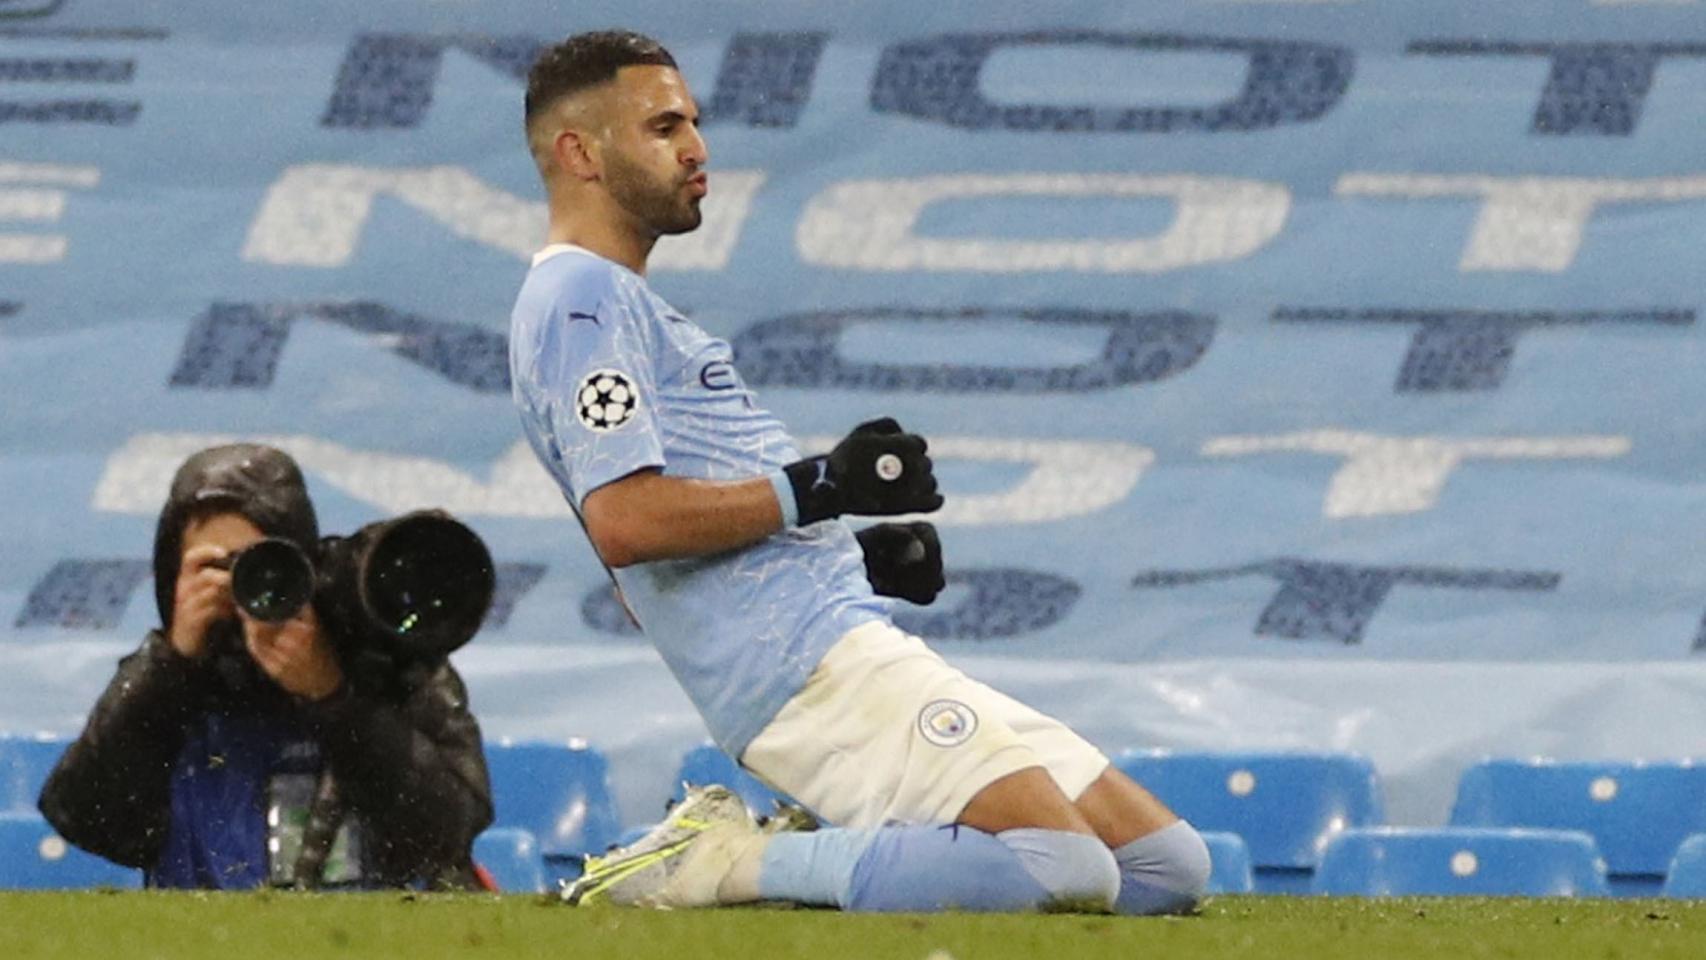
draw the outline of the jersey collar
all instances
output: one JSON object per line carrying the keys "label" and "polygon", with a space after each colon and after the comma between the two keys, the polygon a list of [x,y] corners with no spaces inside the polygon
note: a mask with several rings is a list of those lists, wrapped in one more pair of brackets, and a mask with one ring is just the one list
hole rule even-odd
{"label": "jersey collar", "polygon": [[532,266],[536,267],[547,260],[560,254],[573,253],[597,258],[598,255],[589,250],[574,244],[564,243],[554,243],[546,246],[535,253],[532,258]]}

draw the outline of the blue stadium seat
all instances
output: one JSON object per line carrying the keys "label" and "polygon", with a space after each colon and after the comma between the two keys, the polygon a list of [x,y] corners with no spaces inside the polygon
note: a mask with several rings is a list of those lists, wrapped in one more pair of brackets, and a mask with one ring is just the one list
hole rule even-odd
{"label": "blue stadium seat", "polygon": [[1369,828],[1346,830],[1329,840],[1315,875],[1313,892],[1331,895],[1376,896],[1425,895],[1527,896],[1610,896],[1603,863],[1591,837],[1582,831],[1473,828]]}
{"label": "blue stadium seat", "polygon": [[1211,871],[1206,891],[1211,894],[1228,894],[1249,893],[1254,889],[1252,867],[1248,848],[1243,839],[1235,833],[1213,831],[1202,831],[1201,835],[1208,849],[1211,859]]}
{"label": "blue stadium seat", "polygon": [[485,746],[495,805],[494,827],[517,827],[530,831],[537,840],[548,871],[556,876],[578,875],[580,856],[604,851],[616,838],[621,828],[608,781],[608,762],[602,754],[579,740],[566,743],[499,741]]}
{"label": "blue stadium seat", "polygon": [[501,892],[543,892],[548,888],[543,858],[536,838],[531,831],[514,827],[496,827],[485,830],[476,840],[473,851],[475,862],[489,872]]}
{"label": "blue stadium seat", "polygon": [[1669,867],[1661,894],[1666,897],[1696,899],[1706,899],[1706,833],[1691,835],[1679,847]]}
{"label": "blue stadium seat", "polygon": [[1686,762],[1556,762],[1541,760],[1493,759],[1469,767],[1460,780],[1450,822],[1456,826],[1527,827],[1583,830],[1591,835],[1605,858],[1613,891],[1619,895],[1657,895],[1677,848],[1690,834],[1706,832],[1706,767]]}
{"label": "blue stadium seat", "polygon": [[774,791],[753,775],[742,768],[722,750],[713,744],[706,743],[689,750],[684,756],[678,770],[671,800],[680,800],[684,794],[685,785],[721,784],[735,791],[756,816],[765,816],[775,811],[777,802],[791,802],[787,797]]}
{"label": "blue stadium seat", "polygon": [[0,735],[0,812],[36,810],[39,792],[47,777],[70,741],[43,736],[15,735]]}
{"label": "blue stadium seat", "polygon": [[1383,824],[1384,804],[1376,772],[1367,759],[1347,754],[1271,752],[1202,753],[1132,752],[1119,757],[1116,765],[1201,831],[1220,831],[1238,834],[1248,846],[1257,893],[1306,892],[1321,851],[1333,834],[1348,828]]}
{"label": "blue stadium seat", "polygon": [[45,820],[34,812],[0,812],[0,889],[71,889],[96,887],[139,888],[143,885],[141,870],[121,866],[77,848],[61,838]]}

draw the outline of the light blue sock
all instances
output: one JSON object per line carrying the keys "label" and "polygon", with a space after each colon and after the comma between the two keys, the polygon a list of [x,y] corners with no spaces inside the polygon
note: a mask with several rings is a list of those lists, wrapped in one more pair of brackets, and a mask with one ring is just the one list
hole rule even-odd
{"label": "light blue sock", "polygon": [[1128,915],[1150,915],[1188,912],[1195,909],[1204,894],[1211,867],[1208,851],[1200,836],[1188,822],[1180,821],[1126,844],[1112,852],[1122,875],[1114,911]]}
{"label": "light blue sock", "polygon": [[786,900],[865,912],[933,912],[956,909],[971,912],[1024,912],[1056,904],[1103,910],[1112,904],[1120,877],[1110,851],[1093,837],[1041,829],[1010,830],[997,836],[963,826],[897,826],[871,830],[830,830],[774,836],[767,847],[760,867],[759,892],[761,899]]}
{"label": "light blue sock", "polygon": [[845,907],[855,867],[878,830],[821,829],[803,833],[783,832],[770,839],[762,856],[758,882],[760,899],[790,901],[809,905]]}
{"label": "light blue sock", "polygon": [[788,900],[864,912],[932,912],[952,910],[983,912],[1017,912],[1035,909],[1050,899],[1048,893],[1027,870],[1013,850],[996,837],[968,827],[951,826],[897,826],[860,831],[835,829],[775,835],[764,852],[759,878],[759,892],[762,899]]}

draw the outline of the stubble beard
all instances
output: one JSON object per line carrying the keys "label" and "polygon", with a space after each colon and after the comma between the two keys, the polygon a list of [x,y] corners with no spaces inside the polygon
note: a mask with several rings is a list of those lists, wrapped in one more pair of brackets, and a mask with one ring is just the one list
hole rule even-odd
{"label": "stubble beard", "polygon": [[606,156],[605,184],[611,196],[621,208],[656,236],[673,235],[690,232],[700,226],[702,217],[698,198],[688,196],[683,190],[683,181],[660,184],[637,164],[631,162],[619,152],[611,151]]}

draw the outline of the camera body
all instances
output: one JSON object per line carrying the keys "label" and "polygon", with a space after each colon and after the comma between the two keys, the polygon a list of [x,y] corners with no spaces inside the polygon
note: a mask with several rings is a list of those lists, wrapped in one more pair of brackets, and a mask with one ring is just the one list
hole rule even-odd
{"label": "camera body", "polygon": [[322,537],[311,557],[289,540],[269,537],[240,551],[231,561],[233,599],[244,612],[255,619],[275,622],[289,619],[310,601],[335,640],[404,659],[426,660],[444,657],[470,640],[488,612],[495,586],[495,573],[489,550],[474,531],[442,510],[423,510],[366,525],[347,537]]}

